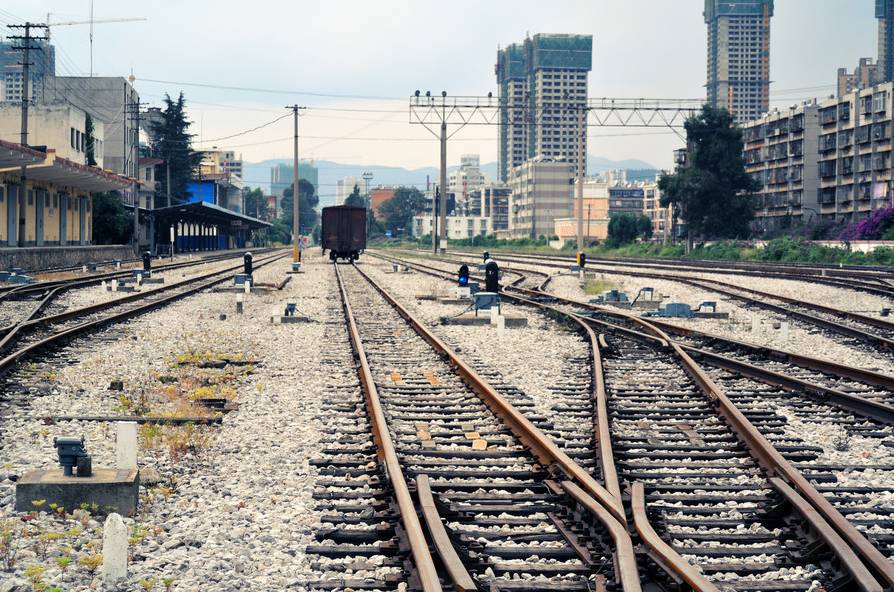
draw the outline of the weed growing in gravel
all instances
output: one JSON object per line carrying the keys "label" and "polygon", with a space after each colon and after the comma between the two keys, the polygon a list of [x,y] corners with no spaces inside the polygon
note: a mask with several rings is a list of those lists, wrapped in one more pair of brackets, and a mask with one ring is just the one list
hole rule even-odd
{"label": "weed growing in gravel", "polygon": [[103,555],[98,553],[95,553],[83,556],[78,560],[78,564],[93,577],[102,564],[103,560]]}
{"label": "weed growing in gravel", "polygon": [[71,563],[71,558],[68,554],[54,557],[54,561],[59,568],[61,572],[61,579],[64,583],[65,578],[65,574],[68,567]]}
{"label": "weed growing in gravel", "polygon": [[40,591],[45,591],[46,585],[43,581],[43,576],[47,569],[45,566],[34,564],[31,565],[27,566],[24,572],[25,577],[29,580],[35,590]]}
{"label": "weed growing in gravel", "polygon": [[156,581],[153,577],[148,579],[144,579],[140,581],[140,585],[145,592],[150,592],[155,588]]}
{"label": "weed growing in gravel", "polygon": [[0,521],[0,566],[6,571],[10,571],[15,565],[18,553],[23,536],[23,526],[21,522],[11,518]]}
{"label": "weed growing in gravel", "polygon": [[175,578],[168,576],[162,578],[162,582],[165,587],[165,592],[169,592],[173,589],[173,585],[175,581]]}

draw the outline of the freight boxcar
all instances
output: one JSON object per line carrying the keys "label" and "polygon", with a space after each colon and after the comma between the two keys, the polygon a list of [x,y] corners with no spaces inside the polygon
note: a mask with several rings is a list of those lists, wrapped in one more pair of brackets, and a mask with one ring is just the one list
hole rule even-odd
{"label": "freight boxcar", "polygon": [[366,231],[367,222],[366,215],[366,208],[349,206],[330,206],[322,209],[322,225],[321,234],[322,250],[329,250],[330,259],[334,261],[339,258],[353,261],[358,259],[360,254],[366,247],[367,236]]}

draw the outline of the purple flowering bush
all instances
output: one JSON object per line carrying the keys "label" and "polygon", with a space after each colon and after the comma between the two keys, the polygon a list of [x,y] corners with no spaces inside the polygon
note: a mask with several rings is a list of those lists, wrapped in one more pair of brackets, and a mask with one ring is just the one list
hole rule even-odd
{"label": "purple flowering bush", "polygon": [[847,227],[840,233],[838,238],[843,241],[866,240],[876,240],[882,238],[883,233],[889,228],[894,226],[894,208],[889,207],[874,211],[869,217]]}

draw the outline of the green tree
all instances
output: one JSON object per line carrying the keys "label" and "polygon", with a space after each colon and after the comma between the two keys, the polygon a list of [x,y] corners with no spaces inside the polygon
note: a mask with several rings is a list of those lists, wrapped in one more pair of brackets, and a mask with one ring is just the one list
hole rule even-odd
{"label": "green tree", "polygon": [[672,205],[687,224],[689,247],[694,238],[743,238],[749,235],[749,224],[753,217],[752,193],[759,189],[759,183],[746,173],[744,165],[742,131],[735,126],[733,118],[728,111],[705,105],[700,113],[687,119],[685,126],[687,134],[688,164],[672,174],[663,176],[659,181],[662,207]]}
{"label": "green tree", "polygon": [[[308,234],[316,224],[318,220],[318,215],[315,209],[319,202],[319,199],[315,192],[313,184],[304,179],[299,179],[299,195],[300,193],[299,205],[300,229],[303,234]],[[282,210],[280,218],[286,226],[288,234],[291,234],[293,217],[292,186],[285,189],[282,201]]]}
{"label": "green tree", "polygon": [[361,196],[359,187],[355,185],[352,192],[345,200],[344,205],[348,206],[359,207],[366,207],[366,202],[365,197]]}
{"label": "green tree", "polygon": [[607,243],[613,247],[631,243],[640,238],[651,238],[652,228],[651,220],[647,217],[640,214],[626,213],[616,213],[611,215],[608,227],[608,236]]}
{"label": "green tree", "polygon": [[96,166],[97,162],[95,159],[95,148],[94,127],[93,118],[88,112],[85,117],[85,129],[84,138],[86,162],[89,166]]}
{"label": "green tree", "polygon": [[401,186],[396,189],[393,197],[386,201],[380,206],[379,211],[383,219],[386,230],[390,230],[394,236],[401,234],[409,234],[412,229],[412,220],[414,216],[426,210],[428,202],[423,193],[414,187]]}
{"label": "green tree", "polygon": [[[151,124],[150,133],[153,148],[153,155],[166,161],[160,168],[169,167],[170,175],[170,195],[174,203],[183,203],[187,198],[187,190],[188,184],[201,160],[201,154],[192,149],[192,135],[188,132],[191,122],[186,118],[184,94],[181,92],[175,101],[167,93],[164,100],[165,108],[161,111],[162,119]],[[167,173],[158,175],[160,194],[167,194]]]}
{"label": "green tree", "polygon": [[93,242],[100,245],[119,244],[129,244],[132,236],[132,225],[133,219],[131,210],[125,207],[118,195],[110,193],[95,193],[93,197],[92,209],[93,217]]}
{"label": "green tree", "polygon": [[254,188],[246,187],[244,195],[245,210],[243,214],[261,219],[266,219],[268,215],[267,206],[267,201],[260,188]]}

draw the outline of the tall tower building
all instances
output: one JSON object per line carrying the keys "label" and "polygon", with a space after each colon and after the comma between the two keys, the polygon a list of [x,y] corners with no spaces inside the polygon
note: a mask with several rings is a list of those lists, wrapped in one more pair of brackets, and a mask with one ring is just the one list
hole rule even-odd
{"label": "tall tower building", "polygon": [[878,68],[881,79],[879,82],[885,82],[894,80],[894,0],[876,0],[876,17],[879,21],[878,30]]}
{"label": "tall tower building", "polygon": [[709,104],[719,108],[726,108],[739,123],[759,118],[769,110],[770,65],[769,60],[770,34],[770,21],[774,11],[774,0],[705,0],[704,18],[708,28],[707,80],[707,99]]}
{"label": "tall tower building", "polygon": [[501,114],[499,146],[499,178],[504,181],[508,179],[510,170],[531,158],[541,156],[570,162],[575,173],[577,169],[579,127],[578,113],[587,103],[588,73],[592,68],[592,35],[538,34],[519,43],[498,51],[497,62],[495,69],[500,99],[507,107]]}

